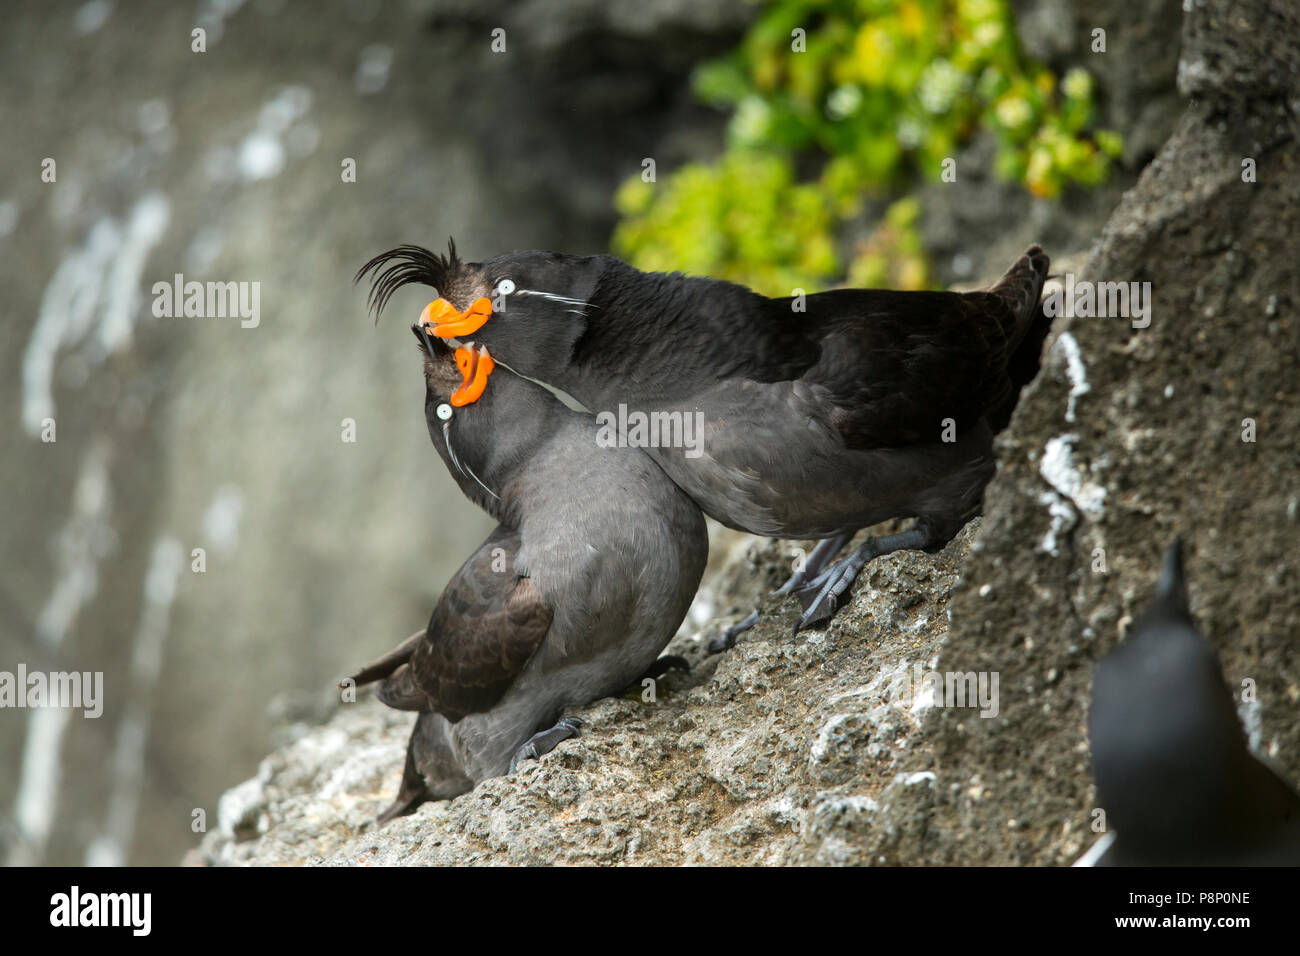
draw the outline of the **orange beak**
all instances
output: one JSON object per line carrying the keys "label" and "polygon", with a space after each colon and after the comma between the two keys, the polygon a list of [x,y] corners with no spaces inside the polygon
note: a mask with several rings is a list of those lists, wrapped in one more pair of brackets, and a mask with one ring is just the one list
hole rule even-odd
{"label": "orange beak", "polygon": [[459,338],[471,334],[482,326],[492,314],[491,301],[485,297],[477,299],[464,313],[459,312],[449,301],[441,298],[430,303],[420,315],[419,325],[432,325],[432,334],[441,338]]}
{"label": "orange beak", "polygon": [[495,363],[486,348],[470,345],[458,348],[455,353],[455,358],[463,378],[463,384],[450,396],[450,405],[461,408],[478,400],[485,390],[488,378],[494,369]]}

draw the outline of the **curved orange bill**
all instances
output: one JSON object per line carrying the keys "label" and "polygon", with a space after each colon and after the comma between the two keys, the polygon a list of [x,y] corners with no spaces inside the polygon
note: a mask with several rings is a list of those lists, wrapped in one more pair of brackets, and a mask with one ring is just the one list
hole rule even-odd
{"label": "curved orange bill", "polygon": [[435,326],[440,323],[449,321],[459,318],[460,314],[450,302],[442,297],[429,303],[421,313],[416,327]]}
{"label": "curved orange bill", "polygon": [[464,313],[460,313],[446,299],[438,299],[428,305],[420,317],[421,324],[429,323],[433,325],[432,333],[439,338],[460,338],[471,334],[482,326],[493,313],[491,302],[486,296],[475,301]]}
{"label": "curved orange bill", "polygon": [[486,349],[471,345],[458,348],[455,353],[455,358],[463,378],[462,385],[450,396],[450,404],[456,407],[462,407],[478,400],[484,392],[488,379],[496,364]]}

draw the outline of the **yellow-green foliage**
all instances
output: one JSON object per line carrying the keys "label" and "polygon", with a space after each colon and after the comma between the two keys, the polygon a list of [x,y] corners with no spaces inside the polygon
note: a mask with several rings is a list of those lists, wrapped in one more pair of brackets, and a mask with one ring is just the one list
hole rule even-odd
{"label": "yellow-green foliage", "polygon": [[797,285],[827,281],[840,270],[831,234],[834,219],[817,184],[795,183],[791,163],[779,154],[734,149],[713,165],[687,165],[664,183],[646,183],[639,176],[624,183],[616,197],[616,206],[624,218],[616,233],[615,247],[632,253],[634,264],[643,269],[662,272],[687,267],[691,272],[729,279],[764,290],[789,290]]}
{"label": "yellow-green foliage", "polygon": [[[1021,181],[1035,196],[1054,197],[1071,182],[1089,187],[1104,180],[1121,143],[1115,133],[1088,130],[1094,110],[1092,77],[1076,68],[1060,79],[1020,55],[1007,0],[770,0],[736,51],[697,70],[696,91],[705,101],[732,108],[727,151],[716,163],[687,165],[658,184],[629,179],[615,198],[621,221],[614,238],[615,247],[643,269],[683,269],[738,281],[772,294],[789,294],[792,288],[817,289],[846,274],[850,283],[920,288],[930,281],[917,229],[920,211],[914,201],[895,202],[868,240],[842,260],[834,239],[838,226],[861,212],[863,199],[899,197],[916,175],[939,179],[943,161],[982,128],[994,135],[997,173]],[[823,157],[818,178],[805,182],[796,177],[795,158]],[[803,30],[804,52],[793,50],[796,30]]]}

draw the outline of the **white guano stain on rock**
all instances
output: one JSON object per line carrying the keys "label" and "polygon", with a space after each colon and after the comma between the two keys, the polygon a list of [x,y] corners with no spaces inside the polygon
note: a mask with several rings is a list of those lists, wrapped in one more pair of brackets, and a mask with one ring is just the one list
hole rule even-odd
{"label": "white guano stain on rock", "polygon": [[1080,436],[1071,433],[1049,439],[1039,462],[1039,473],[1052,490],[1040,493],[1038,501],[1049,509],[1051,524],[1040,541],[1040,549],[1054,556],[1059,556],[1059,537],[1077,524],[1080,512],[1094,522],[1103,514],[1107,492],[1104,487],[1086,478],[1073,459],[1073,446]]}
{"label": "white guano stain on rock", "polygon": [[1067,422],[1073,423],[1076,419],[1076,400],[1091,391],[1091,385],[1087,382],[1086,368],[1083,362],[1080,348],[1074,337],[1068,332],[1061,332],[1053,347],[1053,351],[1061,353],[1064,359],[1066,372],[1070,387],[1065,418]]}
{"label": "white guano stain on rock", "polygon": [[1055,556],[1059,556],[1058,540],[1061,534],[1070,530],[1077,524],[1078,516],[1074,508],[1060,495],[1050,491],[1043,491],[1038,498],[1039,503],[1048,507],[1051,524],[1040,540],[1040,550]]}
{"label": "white guano stain on rock", "polygon": [[1106,495],[1105,488],[1085,478],[1073,460],[1073,445],[1078,439],[1078,435],[1071,433],[1048,440],[1039,465],[1040,474],[1056,491],[1068,499],[1091,520],[1097,520],[1103,514]]}

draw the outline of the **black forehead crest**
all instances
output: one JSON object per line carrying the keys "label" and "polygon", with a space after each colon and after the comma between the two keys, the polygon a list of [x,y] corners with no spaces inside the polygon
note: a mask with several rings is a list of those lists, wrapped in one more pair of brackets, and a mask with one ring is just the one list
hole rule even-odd
{"label": "black forehead crest", "polygon": [[449,238],[447,255],[437,254],[416,245],[403,245],[374,257],[359,270],[354,279],[356,283],[371,274],[371,286],[368,298],[368,307],[377,320],[392,295],[401,287],[408,284],[424,284],[441,292],[463,264],[457,255],[454,240]]}

